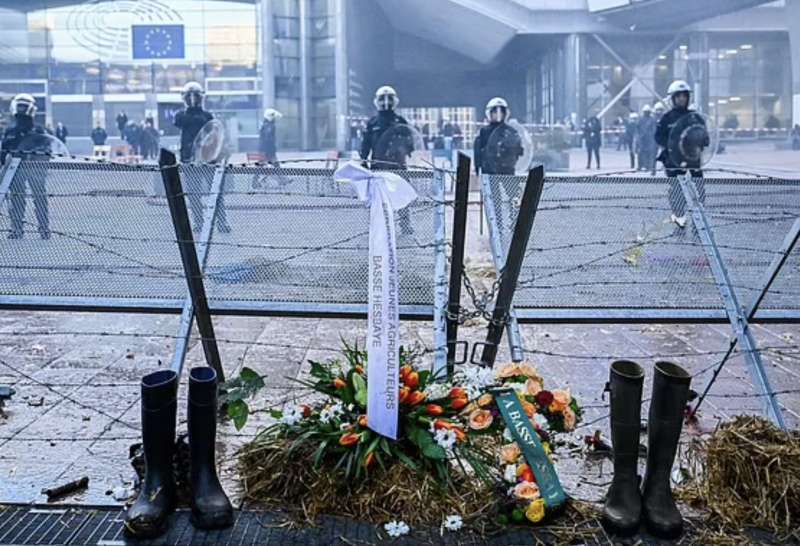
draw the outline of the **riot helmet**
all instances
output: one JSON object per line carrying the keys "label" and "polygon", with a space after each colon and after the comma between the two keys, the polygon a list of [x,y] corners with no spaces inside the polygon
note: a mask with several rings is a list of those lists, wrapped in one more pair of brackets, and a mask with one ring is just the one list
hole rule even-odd
{"label": "riot helmet", "polygon": [[508,118],[510,112],[507,101],[500,97],[494,97],[487,103],[485,111],[486,119],[490,122],[505,122]]}
{"label": "riot helmet", "polygon": [[399,99],[397,93],[393,87],[386,85],[377,89],[373,102],[378,111],[393,111],[399,103]]}
{"label": "riot helmet", "polygon": [[673,108],[688,109],[690,102],[691,92],[691,88],[687,82],[683,80],[676,80],[668,87],[668,92]]}
{"label": "riot helmet", "polygon": [[642,108],[642,112],[641,110],[643,116],[650,116],[652,113],[652,109],[649,104],[645,104]]}
{"label": "riot helmet", "polygon": [[661,115],[665,112],[665,107],[662,101],[657,101],[653,108],[653,112],[657,115]]}
{"label": "riot helmet", "polygon": [[272,108],[268,108],[264,110],[263,117],[264,121],[272,122],[276,121],[282,117],[282,114],[278,111]]}
{"label": "riot helmet", "polygon": [[22,115],[32,117],[36,114],[37,108],[35,100],[32,95],[25,93],[21,93],[14,96],[10,104],[10,110],[13,115]]}
{"label": "riot helmet", "polygon": [[197,81],[192,81],[185,84],[182,91],[182,97],[187,107],[198,107],[202,106],[203,98],[205,93],[203,88]]}

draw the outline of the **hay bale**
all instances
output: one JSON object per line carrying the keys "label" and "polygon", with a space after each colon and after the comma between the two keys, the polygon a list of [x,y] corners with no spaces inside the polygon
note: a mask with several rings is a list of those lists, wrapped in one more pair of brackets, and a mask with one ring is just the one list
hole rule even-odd
{"label": "hay bale", "polygon": [[693,467],[693,480],[680,491],[680,497],[692,506],[708,509],[712,523],[732,532],[747,527],[766,529],[783,539],[800,539],[800,432],[782,432],[770,422],[756,416],[738,416],[734,420],[720,425],[710,438],[693,446],[689,454],[690,463]]}

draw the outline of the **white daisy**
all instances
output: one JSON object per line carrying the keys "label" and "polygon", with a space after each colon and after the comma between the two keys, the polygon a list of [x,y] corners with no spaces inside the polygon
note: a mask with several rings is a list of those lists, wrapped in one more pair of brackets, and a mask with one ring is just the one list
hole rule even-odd
{"label": "white daisy", "polygon": [[437,430],[434,438],[439,446],[449,451],[456,444],[457,437],[454,431],[445,429]]}
{"label": "white daisy", "polygon": [[547,419],[541,414],[537,413],[534,417],[535,422],[542,430],[547,431],[549,428],[549,424]]}
{"label": "white daisy", "polygon": [[396,538],[407,534],[410,532],[410,528],[405,522],[401,521],[390,521],[384,525],[384,529],[390,537]]}
{"label": "white daisy", "polygon": [[431,401],[436,400],[442,399],[448,396],[450,389],[448,385],[441,383],[431,383],[425,388],[426,399]]}
{"label": "white daisy", "polygon": [[528,395],[526,385],[524,382],[515,382],[510,385],[518,394],[524,395]]}
{"label": "white daisy", "polygon": [[321,423],[326,424],[330,422],[333,418],[334,416],[333,412],[329,409],[328,408],[324,408],[324,409],[320,411],[319,418]]}
{"label": "white daisy", "polygon": [[452,531],[457,531],[461,529],[463,525],[463,519],[458,515],[450,515],[446,517],[444,522],[444,526],[447,530]]}
{"label": "white daisy", "polygon": [[505,428],[503,433],[503,437],[507,442],[515,441],[514,437],[512,435],[511,431],[507,428]]}
{"label": "white daisy", "polygon": [[506,466],[504,472],[504,477],[503,475],[505,481],[511,483],[517,483],[517,464],[510,464]]}
{"label": "white daisy", "polygon": [[330,407],[330,410],[334,417],[342,414],[343,412],[344,414],[344,409],[340,403],[337,403]]}
{"label": "white daisy", "polygon": [[291,426],[296,424],[300,422],[303,418],[303,410],[300,406],[296,406],[284,411],[283,415],[281,419],[281,423]]}

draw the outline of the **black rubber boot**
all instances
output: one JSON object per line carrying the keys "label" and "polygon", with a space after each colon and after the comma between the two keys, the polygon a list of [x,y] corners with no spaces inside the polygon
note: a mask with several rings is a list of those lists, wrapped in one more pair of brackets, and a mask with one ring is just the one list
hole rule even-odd
{"label": "black rubber boot", "polygon": [[611,432],[613,452],[614,473],[611,485],[607,493],[603,511],[603,524],[609,532],[622,536],[630,536],[638,531],[641,514],[641,496],[639,490],[639,478],[637,473],[641,422],[641,405],[644,371],[638,364],[630,361],[616,361],[611,364],[609,388],[610,387]]}
{"label": "black rubber boot", "polygon": [[176,372],[169,370],[160,370],[144,377],[141,384],[142,404],[142,434],[145,465],[145,475],[137,500],[128,510],[125,517],[125,527],[128,533],[140,538],[152,538],[162,534],[165,530],[168,517],[176,506],[176,487],[173,472],[173,455],[175,440],[178,378]]}
{"label": "black rubber boot", "polygon": [[673,539],[681,535],[683,528],[683,521],[673,498],[670,483],[670,476],[680,437],[688,396],[691,377],[684,369],[675,364],[667,362],[656,362],[652,396],[649,414],[647,467],[643,487],[643,517],[649,531],[658,538]]}
{"label": "black rubber boot", "polygon": [[221,486],[216,472],[215,459],[215,446],[217,403],[217,375],[212,367],[196,367],[191,370],[189,382],[188,423],[189,442],[191,455],[192,523],[200,529],[216,529],[230,526],[233,521],[233,509]]}

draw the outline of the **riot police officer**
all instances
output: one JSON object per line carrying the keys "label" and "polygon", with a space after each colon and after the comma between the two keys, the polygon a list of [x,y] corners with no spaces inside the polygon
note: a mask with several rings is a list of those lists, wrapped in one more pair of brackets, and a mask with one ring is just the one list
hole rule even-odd
{"label": "riot police officer", "polygon": [[[585,143],[587,154],[587,170],[591,169],[591,164],[592,156],[594,155],[596,162],[597,169],[600,169],[600,149],[602,145],[602,124],[597,116],[592,116],[584,121],[582,128],[582,137]],[[622,137],[624,143],[624,134]]]}
{"label": "riot police officer", "polygon": [[[361,147],[360,156],[365,167],[368,163],[371,170],[406,170],[407,166],[406,161],[414,150],[414,140],[412,131],[406,119],[395,112],[399,102],[399,96],[393,87],[385,85],[377,89],[373,101],[377,114],[369,119],[365,128]],[[408,208],[404,208],[398,212],[398,219],[403,234],[413,234]]]}
{"label": "riot police officer", "polygon": [[636,169],[636,154],[638,147],[638,125],[639,117],[636,112],[630,112],[628,118],[625,124],[625,131],[624,135],[626,146],[629,152],[630,166],[631,169]]}
{"label": "riot police officer", "polygon": [[[686,202],[679,184],[674,178],[687,172],[687,166],[695,180],[701,202],[705,202],[705,190],[701,165],[698,160],[685,162],[685,167],[675,163],[675,158],[670,155],[669,142],[673,130],[683,117],[691,114],[691,88],[688,83],[682,80],[676,80],[667,88],[672,108],[662,116],[656,128],[655,139],[661,150],[658,160],[662,162],[666,171],[666,176],[671,179],[669,198],[672,211],[671,219],[679,228],[684,228],[686,224]],[[709,145],[707,137],[704,145]]]}
{"label": "riot police officer", "polygon": [[488,102],[485,109],[487,125],[481,128],[475,140],[474,147],[474,158],[476,173],[503,175],[514,175],[517,161],[523,154],[523,149],[521,137],[517,131],[507,123],[510,113],[507,101],[500,97],[495,97]]}
{"label": "riot police officer", "polygon": [[282,117],[282,114],[273,108],[268,108],[264,110],[263,119],[263,123],[260,130],[259,137],[259,150],[264,157],[265,162],[277,168],[280,166],[277,156],[277,148],[276,121]]}
{"label": "riot police officer", "polygon": [[656,121],[652,114],[652,108],[646,103],[642,109],[641,115],[638,122],[637,131],[638,153],[638,169],[648,171],[652,170],[656,155],[657,146],[655,142],[655,137]]}
{"label": "riot police officer", "polygon": [[[37,107],[34,99],[31,95],[23,93],[15,95],[11,102],[11,112],[15,120],[15,125],[5,130],[0,149],[0,165],[5,164],[12,154],[24,157],[24,159],[46,161],[44,155],[52,153],[51,140],[43,128],[34,123],[34,117]],[[30,169],[26,178],[20,171],[15,176],[9,190],[9,213],[11,221],[11,231],[8,236],[9,239],[22,239],[24,232],[26,201],[26,183],[30,188],[34,204],[39,234],[42,239],[50,239],[48,200],[45,185],[45,174],[43,169]]]}
{"label": "riot police officer", "polygon": [[[185,84],[182,91],[182,98],[186,108],[177,112],[174,119],[174,125],[181,130],[180,158],[183,163],[192,161],[194,154],[194,143],[197,136],[205,125],[213,119],[213,114],[203,109],[204,89],[198,82],[191,81]],[[187,194],[194,221],[194,231],[198,232],[202,229],[203,221],[203,201],[210,188],[211,180],[200,180],[198,175],[193,176],[186,176]],[[224,202],[224,196],[221,195],[218,203],[217,216],[217,226],[220,231],[226,233],[231,231],[227,218]]]}

